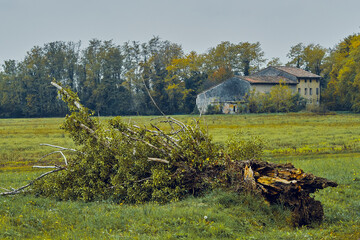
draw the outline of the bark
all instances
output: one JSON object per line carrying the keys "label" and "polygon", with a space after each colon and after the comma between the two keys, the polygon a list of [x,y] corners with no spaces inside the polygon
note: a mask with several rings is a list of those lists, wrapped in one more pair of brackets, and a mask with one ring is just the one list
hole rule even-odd
{"label": "bark", "polygon": [[324,214],[322,206],[320,202],[315,200],[310,194],[327,187],[337,187],[337,183],[324,178],[318,177],[310,173],[305,173],[303,170],[296,168],[290,163],[284,164],[279,164],[253,160],[248,161],[230,162],[227,168],[236,169],[240,174],[232,178],[232,183],[234,188],[238,191],[253,191],[260,194],[265,197],[265,199],[271,203],[282,204],[288,207],[292,210],[292,224],[295,226],[307,225],[313,222],[321,222],[323,218]]}

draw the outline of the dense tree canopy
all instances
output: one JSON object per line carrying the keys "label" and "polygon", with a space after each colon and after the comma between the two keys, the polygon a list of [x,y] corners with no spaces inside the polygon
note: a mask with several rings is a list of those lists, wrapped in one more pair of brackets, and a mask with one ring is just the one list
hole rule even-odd
{"label": "dense tree canopy", "polygon": [[360,112],[360,35],[353,35],[346,38],[340,43],[336,47],[331,54],[328,60],[329,82],[326,90],[324,94],[324,97],[329,107],[334,110],[349,110],[357,112]]}
{"label": "dense tree canopy", "polygon": [[73,90],[77,92],[87,107],[94,109],[97,115],[159,114],[161,111],[167,114],[182,113],[191,113],[195,107],[195,100],[198,93],[239,73],[248,74],[259,67],[264,60],[262,51],[259,43],[245,43],[233,44],[229,42],[224,42],[202,54],[194,53],[184,54],[181,45],[162,40],[158,37],[154,37],[145,43],[133,42],[127,42],[120,46],[111,41],[91,40],[86,48],[82,49],[80,42],[54,42],[48,43],[41,47],[36,45],[27,53],[23,61],[19,62],[12,60],[5,61],[0,76],[0,117],[30,117],[63,116],[67,111],[62,103],[56,98],[57,94],[50,86],[50,82],[54,79],[69,86]]}
{"label": "dense tree canopy", "polygon": [[322,72],[325,61],[326,55],[328,50],[324,48],[318,44],[310,44],[306,46],[302,43],[300,43],[296,45],[291,47],[290,51],[288,52],[287,57],[291,60],[286,64],[289,66],[293,66],[298,68],[302,68],[315,74],[320,75]]}
{"label": "dense tree canopy", "polygon": [[[67,112],[63,103],[57,99],[57,92],[50,87],[50,82],[55,79],[78,93],[86,106],[92,109],[99,115],[161,114],[159,109],[166,114],[189,113],[194,112],[196,95],[201,92],[235,75],[249,75],[261,69],[265,64],[264,54],[259,42],[253,43],[245,42],[233,43],[225,41],[203,53],[184,53],[181,45],[154,37],[147,42],[142,43],[134,41],[118,45],[111,41],[91,40],[85,48],[78,42],[53,42],[34,47],[28,51],[22,61],[6,60],[2,65],[0,73],[0,117],[31,117],[64,116]],[[360,111],[358,91],[359,41],[359,35],[353,35],[346,38],[333,49],[326,49],[318,44],[298,44],[290,48],[288,55],[289,61],[286,65],[298,67],[322,76],[321,86],[323,95],[322,99],[332,110],[343,110]],[[282,65],[280,59],[276,57],[267,62],[267,66]]]}

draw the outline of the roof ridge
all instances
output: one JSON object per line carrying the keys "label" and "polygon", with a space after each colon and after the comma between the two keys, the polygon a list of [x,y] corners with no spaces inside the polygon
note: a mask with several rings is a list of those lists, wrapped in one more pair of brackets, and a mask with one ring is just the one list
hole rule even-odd
{"label": "roof ridge", "polygon": [[[274,68],[276,69],[295,76],[297,77],[314,78],[320,78],[322,77],[309,71],[305,70],[301,68],[290,66],[271,66],[268,68]],[[288,71],[286,71],[286,69],[288,69],[290,70]],[[293,72],[296,71],[299,73],[297,73]],[[295,70],[293,71],[292,71],[289,69]],[[304,74],[305,72],[307,74]],[[302,72],[303,74],[301,74]]]}

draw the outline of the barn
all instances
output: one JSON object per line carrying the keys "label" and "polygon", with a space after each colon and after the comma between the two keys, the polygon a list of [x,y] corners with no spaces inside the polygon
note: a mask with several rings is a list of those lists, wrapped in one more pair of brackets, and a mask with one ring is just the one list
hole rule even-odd
{"label": "barn", "polygon": [[227,80],[222,83],[207,90],[197,95],[196,102],[197,107],[200,113],[204,114],[208,112],[209,108],[217,108],[218,111],[226,114],[239,113],[245,110],[241,106],[245,103],[249,92],[254,89],[257,92],[265,93],[270,91],[271,88],[281,83],[288,85],[293,92],[299,93],[302,97],[306,99],[307,104],[319,104],[320,100],[320,83],[321,77],[317,75],[299,68],[283,66],[271,66],[249,76],[236,76]]}

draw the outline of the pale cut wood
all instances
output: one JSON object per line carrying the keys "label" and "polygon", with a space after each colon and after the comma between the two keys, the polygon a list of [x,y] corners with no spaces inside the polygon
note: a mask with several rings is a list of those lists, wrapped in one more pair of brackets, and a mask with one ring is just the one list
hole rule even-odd
{"label": "pale cut wood", "polygon": [[164,159],[158,158],[148,158],[148,161],[160,162],[161,163],[169,164],[169,161]]}

